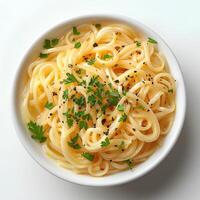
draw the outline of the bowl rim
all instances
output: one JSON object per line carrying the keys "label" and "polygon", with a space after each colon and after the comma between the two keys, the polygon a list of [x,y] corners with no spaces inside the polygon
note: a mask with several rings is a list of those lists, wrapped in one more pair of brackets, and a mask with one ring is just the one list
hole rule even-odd
{"label": "bowl rim", "polygon": [[[89,14],[85,15],[80,15],[76,17],[71,17],[53,26],[46,31],[41,34],[36,40],[35,39],[27,50],[26,48],[26,53],[22,56],[21,61],[19,65],[15,72],[12,90],[12,96],[11,100],[12,100],[11,108],[14,114],[12,116],[16,133],[18,138],[26,150],[29,154],[42,168],[46,170],[53,175],[63,180],[80,185],[91,186],[113,186],[123,184],[137,179],[143,176],[152,170],[162,162],[167,156],[174,146],[180,135],[183,125],[185,117],[186,109],[186,94],[184,81],[183,74],[180,68],[179,62],[171,49],[167,44],[160,36],[160,35],[155,32],[150,28],[137,20],[134,19],[134,18],[116,14]],[[67,178],[58,173],[55,168],[54,170],[47,165],[40,159],[37,156],[30,146],[25,140],[23,136],[26,132],[25,128],[20,125],[21,121],[18,117],[18,111],[16,103],[18,80],[25,61],[27,57],[31,52],[35,44],[36,44],[45,36],[53,32],[60,27],[67,25],[76,21],[86,20],[90,21],[95,18],[108,20],[123,21],[137,26],[140,28],[147,30],[164,44],[176,63],[176,69],[180,76],[179,78],[181,83],[182,105],[182,113],[180,121],[176,126],[176,134],[172,142],[168,144],[167,148],[162,155],[159,160],[156,161],[151,165],[136,176],[132,172],[133,176],[129,176],[125,179],[121,179],[115,182],[110,181],[106,182],[90,181],[82,181],[75,179],[71,178]],[[103,178],[109,179],[112,175],[107,176]],[[78,175],[74,173],[74,177]]]}

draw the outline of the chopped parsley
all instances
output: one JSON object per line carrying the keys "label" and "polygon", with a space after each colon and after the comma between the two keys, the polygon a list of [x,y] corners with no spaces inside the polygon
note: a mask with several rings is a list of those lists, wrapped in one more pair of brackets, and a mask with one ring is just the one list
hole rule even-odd
{"label": "chopped parsley", "polygon": [[91,161],[93,161],[94,157],[95,156],[89,153],[85,152],[81,154],[83,155],[82,156],[88,160]]}
{"label": "chopped parsley", "polygon": [[105,147],[109,145],[110,143],[109,138],[107,136],[104,142],[103,140],[101,143],[101,147]]}
{"label": "chopped parsley", "polygon": [[119,122],[123,121],[124,123],[127,119],[127,116],[124,112],[123,116],[122,114],[119,120]]}
{"label": "chopped parsley", "polygon": [[80,129],[84,129],[82,128],[87,129],[88,127],[87,122],[83,120],[79,121],[79,125],[78,123]]}
{"label": "chopped parsley", "polygon": [[104,60],[114,57],[111,55],[107,54],[106,53],[103,57]]}
{"label": "chopped parsley", "polygon": [[94,106],[96,102],[96,97],[94,95],[90,95],[89,97],[88,95],[88,103],[92,104],[90,105],[93,106]]}
{"label": "chopped parsley", "polygon": [[49,109],[50,110],[54,107],[53,103],[48,102],[45,104],[45,108]]}
{"label": "chopped parsley", "polygon": [[92,86],[89,85],[87,88],[87,93],[93,92],[94,91]]}
{"label": "chopped parsley", "polygon": [[98,79],[99,76],[92,76],[91,80],[90,78],[89,86],[93,86],[99,82]]}
{"label": "chopped parsley", "polygon": [[90,103],[92,107],[93,106],[97,103],[97,104],[102,105],[102,100],[105,95],[104,92],[104,84],[100,83],[98,79],[100,77],[98,76],[93,76],[90,80],[90,81],[87,88],[87,93],[92,93],[92,94],[88,96],[88,103]]}
{"label": "chopped parsley", "polygon": [[125,161],[127,164],[130,170],[131,169],[133,168],[133,162],[129,159]]}
{"label": "chopped parsley", "polygon": [[51,40],[47,39],[45,39],[44,43],[43,48],[48,49],[55,47],[59,42],[59,39],[55,38]]}
{"label": "chopped parsley", "polygon": [[69,99],[68,98],[68,90],[64,90],[63,93],[62,99],[63,98],[65,100]]}
{"label": "chopped parsley", "polygon": [[69,112],[69,111],[66,112],[62,114],[65,115],[67,118],[67,123],[69,127],[70,128],[71,128],[73,124],[73,120],[72,116]]}
{"label": "chopped parsley", "polygon": [[65,115],[67,119],[67,123],[70,128],[73,125],[74,121],[75,120],[78,124],[80,129],[85,128],[83,129],[87,129],[88,127],[88,125],[86,121],[88,121],[92,119],[91,115],[89,113],[85,113],[85,111],[80,111],[74,112],[74,108],[72,109],[68,109],[67,112],[63,113],[63,115]]}
{"label": "chopped parsley", "polygon": [[[111,106],[116,106],[121,98],[120,94],[119,93],[116,89],[113,89],[111,84],[109,84],[110,87],[107,91],[105,87],[107,85],[102,83],[98,80],[99,78],[99,76],[92,76],[87,87],[87,93],[91,93],[88,96],[87,103],[88,103],[92,106],[96,105],[99,106],[99,107],[104,114],[106,110],[106,109]],[[103,99],[107,100],[105,101],[107,102],[103,102]]]}
{"label": "chopped parsley", "polygon": [[135,41],[137,47],[140,47],[141,46],[141,42],[137,41]]}
{"label": "chopped parsley", "polygon": [[74,83],[75,82],[80,83],[78,81],[73,74],[67,73],[66,76],[67,74],[67,79],[64,79],[63,83],[64,82],[66,84]]}
{"label": "chopped parsley", "polygon": [[76,104],[80,106],[84,106],[85,104],[85,100],[84,96],[79,97],[81,98],[74,98],[73,100]]}
{"label": "chopped parsley", "polygon": [[101,111],[105,114],[106,109],[108,106],[106,104],[101,107]]}
{"label": "chopped parsley", "polygon": [[76,35],[80,35],[80,32],[78,31],[76,26],[73,26],[73,34]]}
{"label": "chopped parsley", "polygon": [[77,142],[79,138],[79,137],[78,133],[76,136],[72,138],[70,142],[68,140],[68,145],[73,148],[76,149],[80,149],[81,147]]}
{"label": "chopped parsley", "polygon": [[59,43],[59,39],[55,38],[51,40],[51,44],[53,48],[55,46]]}
{"label": "chopped parsley", "polygon": [[150,43],[157,44],[157,41],[152,38],[148,37],[148,42]]}
{"label": "chopped parsley", "polygon": [[47,49],[52,48],[51,45],[51,40],[47,39],[45,39],[44,43],[43,48]]}
{"label": "chopped parsley", "polygon": [[117,107],[117,110],[120,111],[124,111],[124,105],[123,104],[119,104]]}
{"label": "chopped parsley", "polygon": [[173,89],[169,89],[168,91],[169,93],[173,93]]}
{"label": "chopped parsley", "polygon": [[32,121],[31,121],[27,124],[28,128],[32,133],[31,137],[36,140],[40,142],[41,143],[46,141],[46,136],[45,138],[44,133],[43,126],[37,125],[38,124]]}
{"label": "chopped parsley", "polygon": [[98,29],[99,29],[101,28],[101,24],[97,23],[96,25],[95,23],[95,27]]}
{"label": "chopped parsley", "polygon": [[91,58],[91,59],[87,61],[88,66],[89,65],[93,65],[95,62],[95,58]]}
{"label": "chopped parsley", "polygon": [[[88,121],[92,119],[91,115],[80,108],[84,108],[86,104],[86,100],[91,106],[95,106],[97,110],[96,109],[97,114],[100,110],[104,115],[105,113],[107,108],[115,106],[117,106],[121,98],[121,96],[118,91],[111,86],[109,89],[105,87],[107,85],[100,81],[100,77],[98,76],[92,76],[88,83],[84,80],[80,83],[73,74],[69,73],[66,74],[67,78],[63,80],[63,83],[67,84],[77,82],[79,86],[80,85],[84,85],[84,86],[89,97],[86,99],[82,96],[76,96],[76,93],[69,97],[68,90],[63,91],[63,98],[64,100],[69,99],[79,106],[79,111],[74,112],[74,108],[69,108],[66,112],[62,114],[66,116],[66,122],[69,128],[71,128],[72,127],[74,123],[78,124],[79,129],[88,129],[89,122]],[[106,140],[102,142],[102,145],[105,146],[109,144],[109,139],[107,138]],[[119,105],[117,109],[124,112],[124,105]],[[127,117],[126,115],[122,113],[121,119],[119,120],[124,121],[125,121]]]}
{"label": "chopped parsley", "polygon": [[74,48],[78,48],[77,49],[81,47],[81,43],[80,42],[76,42],[74,46]]}
{"label": "chopped parsley", "polygon": [[[75,112],[73,116],[74,119],[78,122],[85,114],[85,112],[83,111],[77,111],[79,112]],[[72,114],[73,114],[73,113],[72,112]]]}
{"label": "chopped parsley", "polygon": [[67,117],[67,123],[70,129],[72,127],[73,123],[73,119],[69,117]]}
{"label": "chopped parsley", "polygon": [[90,114],[84,114],[82,117],[83,119],[88,121],[93,118],[91,116]]}
{"label": "chopped parsley", "polygon": [[40,53],[39,56],[41,58],[47,58],[48,56],[48,54]]}
{"label": "chopped parsley", "polygon": [[107,92],[107,96],[108,98],[107,99],[109,106],[116,106],[118,103],[121,97],[117,90],[115,89],[112,90]]}

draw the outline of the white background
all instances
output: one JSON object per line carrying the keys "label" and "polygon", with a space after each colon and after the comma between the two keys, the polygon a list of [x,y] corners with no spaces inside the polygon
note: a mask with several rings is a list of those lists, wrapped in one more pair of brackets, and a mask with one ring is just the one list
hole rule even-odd
{"label": "white background", "polygon": [[[37,0],[30,1],[26,0],[18,0],[14,1],[6,0],[0,0],[0,199],[39,200],[62,200],[66,199],[81,200],[116,200],[127,199],[138,200],[142,199],[155,200],[188,200],[200,200],[200,132],[199,128],[200,120],[200,11],[200,5],[199,1],[189,0],[191,1],[182,0],[178,1],[172,0],[161,1],[157,0],[146,1],[140,0],[82,0],[51,0],[47,1]],[[99,188],[95,188],[80,186],[65,182],[57,178],[45,171],[32,160],[19,142],[13,127],[12,116],[13,114],[10,109],[13,78],[21,58],[33,42],[45,31],[56,24],[70,17],[82,14],[97,13],[102,13],[106,12],[111,13],[116,13],[129,16],[142,22],[151,28],[162,36],[173,50],[179,61],[184,75],[186,86],[188,100],[186,118],[182,133],[180,138],[170,155],[154,170],[140,179],[125,185],[115,187]]]}

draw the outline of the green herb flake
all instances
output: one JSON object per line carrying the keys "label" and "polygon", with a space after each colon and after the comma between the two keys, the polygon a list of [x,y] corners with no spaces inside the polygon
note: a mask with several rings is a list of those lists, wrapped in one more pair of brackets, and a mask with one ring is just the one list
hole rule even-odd
{"label": "green herb flake", "polygon": [[123,104],[119,104],[117,107],[117,110],[121,112],[122,111],[124,111],[124,105]]}
{"label": "green herb flake", "polygon": [[59,39],[55,38],[51,40],[51,44],[53,48],[54,47],[59,43]]}
{"label": "green herb flake", "polygon": [[71,118],[67,118],[67,123],[70,129],[72,127],[73,123],[73,119]]}
{"label": "green herb flake", "polygon": [[65,100],[69,99],[68,98],[68,90],[64,90],[63,93],[62,99],[63,98]]}
{"label": "green herb flake", "polygon": [[73,34],[76,35],[80,35],[80,32],[78,31],[76,26],[73,26]]}
{"label": "green herb flake", "polygon": [[32,121],[30,121],[27,125],[28,128],[32,133],[31,137],[36,140],[40,142],[41,143],[46,141],[46,136],[45,138],[44,133],[43,126],[36,125],[38,124]]}
{"label": "green herb flake", "polygon": [[52,48],[51,45],[51,41],[49,39],[45,39],[44,43],[43,48],[47,49]]}
{"label": "green herb flake", "polygon": [[109,104],[109,106],[116,106],[118,103],[121,97],[118,91],[114,89],[115,90],[108,91],[107,94],[107,100]]}
{"label": "green herb flake", "polygon": [[66,112],[62,114],[65,115],[67,118],[67,123],[70,129],[72,126],[74,121],[73,120],[72,116],[69,112],[69,111]]}
{"label": "green herb flake", "polygon": [[67,73],[66,76],[67,74],[67,79],[64,79],[63,83],[64,82],[66,84],[74,83],[75,82],[80,83],[78,81],[73,74]]}
{"label": "green herb flake", "polygon": [[127,119],[127,116],[124,112],[123,116],[122,114],[119,120],[119,122],[123,121],[124,123]]}
{"label": "green herb flake", "polygon": [[79,121],[81,117],[82,118],[83,117],[85,112],[83,111],[77,111],[79,112],[75,112],[73,117],[74,117],[76,121]]}
{"label": "green herb flake", "polygon": [[81,149],[81,146],[78,144],[73,144],[69,142],[68,141],[68,145],[73,148],[76,149]]}
{"label": "green herb flake", "polygon": [[168,91],[169,93],[173,93],[173,89],[169,89]]}
{"label": "green herb flake", "polygon": [[140,47],[141,46],[141,42],[137,41],[135,41],[137,47]]}
{"label": "green herb flake", "polygon": [[76,149],[80,149],[81,147],[77,142],[79,138],[79,137],[78,133],[76,136],[72,138],[70,142],[68,140],[68,145],[73,148]]}
{"label": "green herb flake", "polygon": [[131,169],[133,168],[133,162],[129,159],[125,161],[127,164],[130,170]]}
{"label": "green herb flake", "polygon": [[80,106],[84,106],[85,104],[85,100],[84,96],[79,97],[81,98],[74,98],[74,100],[73,100],[76,104]]}
{"label": "green herb flake", "polygon": [[107,54],[106,53],[103,57],[104,60],[112,58],[114,56]]}
{"label": "green herb flake", "polygon": [[148,37],[148,42],[150,43],[157,44],[157,41],[152,38]]}
{"label": "green herb flake", "polygon": [[96,97],[94,95],[90,95],[89,97],[88,95],[88,103],[92,104],[90,105],[93,106],[94,106],[96,102]]}
{"label": "green herb flake", "polygon": [[82,156],[88,160],[91,161],[93,161],[94,157],[95,156],[89,153],[85,152],[81,154],[83,155]]}
{"label": "green herb flake", "polygon": [[[103,90],[103,88],[101,86],[97,84],[97,88],[98,87],[94,93],[96,97],[97,96],[101,101],[102,100]],[[102,102],[100,101],[100,102],[97,103],[102,104]]]}
{"label": "green herb flake", "polygon": [[49,109],[50,110],[54,107],[53,103],[48,102],[45,104],[45,108]]}
{"label": "green herb flake", "polygon": [[87,61],[88,66],[89,65],[93,65],[95,62],[95,58],[91,58],[91,59]]}
{"label": "green herb flake", "polygon": [[48,54],[40,53],[39,56],[41,58],[47,58],[48,56]]}
{"label": "green herb flake", "polygon": [[44,43],[43,48],[48,49],[55,47],[59,42],[59,39],[55,38],[51,40],[47,39],[45,39]]}
{"label": "green herb flake", "polygon": [[76,143],[77,142],[79,138],[79,134],[76,135],[76,136],[71,139],[72,144],[73,143]]}
{"label": "green herb flake", "polygon": [[98,29],[99,29],[101,28],[101,24],[97,23],[96,25],[95,23],[95,27]]}
{"label": "green herb flake", "polygon": [[81,43],[80,42],[76,42],[74,46],[74,48],[76,48],[77,49],[81,47]]}
{"label": "green herb flake", "polygon": [[106,104],[102,106],[101,109],[102,112],[105,113],[107,108],[107,105]]}
{"label": "green herb flake", "polygon": [[109,138],[107,136],[104,142],[103,140],[101,143],[101,147],[105,147],[109,145],[110,143]]}
{"label": "green herb flake", "polygon": [[79,125],[78,123],[80,129],[84,129],[82,128],[87,129],[88,127],[87,122],[83,120],[79,121]]}
{"label": "green herb flake", "polygon": [[92,119],[91,115],[90,114],[86,114],[82,116],[83,119],[88,121]]}

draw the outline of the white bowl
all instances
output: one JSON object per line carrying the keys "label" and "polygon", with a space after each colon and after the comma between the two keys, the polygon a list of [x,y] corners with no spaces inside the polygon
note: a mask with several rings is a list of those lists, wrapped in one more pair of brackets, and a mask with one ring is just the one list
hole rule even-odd
{"label": "white bowl", "polygon": [[[83,185],[94,186],[109,186],[118,185],[139,178],[157,166],[168,154],[174,145],[181,131],[185,116],[186,104],[185,88],[183,78],[177,61],[174,55],[170,49],[160,36],[144,25],[133,19],[121,16],[97,15],[91,15],[87,16],[83,16],[67,20],[51,29],[41,36],[30,48],[25,55],[20,65],[14,82],[13,95],[13,118],[17,134],[20,140],[33,159],[44,168],[56,176],[67,181]],[[170,72],[177,81],[176,106],[176,112],[173,125],[170,131],[166,137],[162,146],[149,158],[143,163],[137,166],[132,170],[128,170],[104,177],[97,178],[86,175],[79,175],[57,166],[55,162],[51,160],[42,152],[41,145],[32,140],[29,132],[28,134],[22,121],[19,108],[20,106],[20,96],[23,86],[23,77],[26,72],[28,64],[38,55],[42,47],[43,41],[46,38],[58,37],[65,33],[67,28],[80,24],[88,22],[98,23],[102,21],[113,21],[127,24],[141,32],[145,35],[153,38],[158,41],[158,48],[165,56],[170,68]]]}

